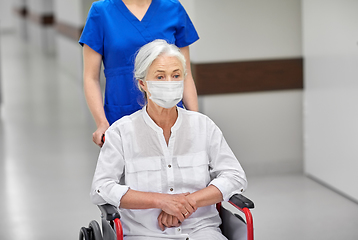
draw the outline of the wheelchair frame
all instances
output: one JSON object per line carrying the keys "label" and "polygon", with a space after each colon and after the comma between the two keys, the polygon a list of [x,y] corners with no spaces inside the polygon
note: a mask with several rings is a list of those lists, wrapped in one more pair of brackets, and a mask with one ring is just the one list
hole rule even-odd
{"label": "wheelchair frame", "polygon": [[[91,221],[88,228],[83,227],[80,229],[79,240],[123,240],[123,231],[120,219],[120,215],[115,206],[108,204],[98,206],[101,212],[102,226],[102,232],[98,224],[95,220]],[[244,213],[246,220],[247,236],[247,240],[253,240],[254,238],[253,218],[250,209],[254,208],[254,203],[249,199],[242,195],[236,194],[230,198],[229,203],[239,210]],[[221,212],[222,207],[220,202],[216,206],[219,212]],[[245,222],[239,215],[234,214],[235,217]],[[230,240],[237,240],[235,239],[229,239]]]}

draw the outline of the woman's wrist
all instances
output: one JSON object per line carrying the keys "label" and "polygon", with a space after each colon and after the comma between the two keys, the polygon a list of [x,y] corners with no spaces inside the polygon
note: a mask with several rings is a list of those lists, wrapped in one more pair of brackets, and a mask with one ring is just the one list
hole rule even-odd
{"label": "woman's wrist", "polygon": [[154,194],[150,197],[152,197],[152,203],[154,207],[155,208],[159,209],[163,209],[163,203],[164,201],[162,199],[163,194],[159,193],[151,193]]}

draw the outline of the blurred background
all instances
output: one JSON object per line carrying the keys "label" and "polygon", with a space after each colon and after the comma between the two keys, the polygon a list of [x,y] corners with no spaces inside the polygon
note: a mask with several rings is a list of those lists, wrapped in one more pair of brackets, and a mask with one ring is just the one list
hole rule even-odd
{"label": "blurred background", "polygon": [[[200,111],[210,117],[221,128],[227,141],[247,173],[249,187],[245,195],[255,202],[254,217],[255,239],[302,239],[337,239],[358,240],[358,4],[358,0],[220,0],[181,0],[201,38],[190,47],[193,73],[199,96]],[[0,185],[2,192],[0,199],[0,240],[78,239],[79,227],[85,226],[93,219],[99,220],[99,210],[89,201],[89,191],[99,149],[91,140],[95,125],[84,98],[82,80],[82,47],[77,43],[93,0],[0,0]],[[102,75],[102,86],[106,82]]]}

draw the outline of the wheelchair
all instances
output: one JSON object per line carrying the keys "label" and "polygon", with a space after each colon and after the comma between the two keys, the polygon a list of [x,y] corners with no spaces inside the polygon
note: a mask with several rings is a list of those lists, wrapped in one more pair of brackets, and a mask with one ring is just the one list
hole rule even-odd
{"label": "wheelchair", "polygon": [[[239,214],[234,214],[230,211],[224,208],[220,202],[216,205],[223,223],[220,227],[223,234],[229,240],[253,240],[254,238],[253,218],[250,209],[254,208],[254,202],[242,195],[236,194],[228,200],[230,204],[245,214],[246,222]],[[119,214],[116,207],[108,204],[98,206],[101,212],[102,231],[97,221],[94,220],[90,222],[88,227],[81,227],[79,235],[79,240],[123,240],[123,232]]]}

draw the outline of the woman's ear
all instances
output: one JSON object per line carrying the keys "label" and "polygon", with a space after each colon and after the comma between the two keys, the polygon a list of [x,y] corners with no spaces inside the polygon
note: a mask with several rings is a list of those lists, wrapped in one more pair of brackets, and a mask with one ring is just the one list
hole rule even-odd
{"label": "woman's ear", "polygon": [[147,92],[147,86],[145,81],[140,79],[138,79],[138,83],[142,90],[146,92]]}

